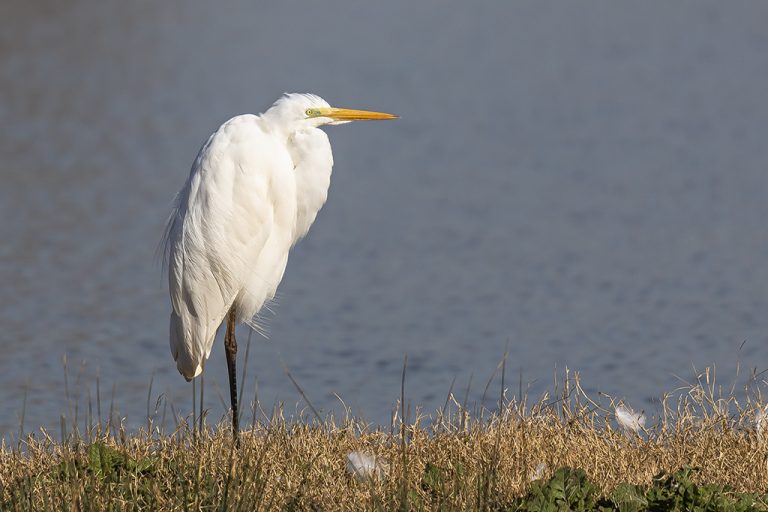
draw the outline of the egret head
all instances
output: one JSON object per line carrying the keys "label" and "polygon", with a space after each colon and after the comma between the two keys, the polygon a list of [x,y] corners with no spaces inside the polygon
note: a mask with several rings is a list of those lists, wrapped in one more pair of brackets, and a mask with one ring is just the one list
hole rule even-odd
{"label": "egret head", "polygon": [[264,114],[281,126],[290,130],[295,130],[318,127],[326,124],[333,125],[342,124],[357,120],[381,120],[396,119],[398,116],[387,113],[331,107],[324,99],[312,94],[287,93],[282,97]]}

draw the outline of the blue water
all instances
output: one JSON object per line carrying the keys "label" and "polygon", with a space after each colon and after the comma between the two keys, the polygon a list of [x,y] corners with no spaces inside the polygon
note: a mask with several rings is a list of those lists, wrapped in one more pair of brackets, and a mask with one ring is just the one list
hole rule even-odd
{"label": "blue water", "polygon": [[[441,406],[454,377],[460,399],[472,377],[471,400],[477,401],[508,346],[507,380],[513,395],[521,379],[537,395],[566,367],[580,372],[587,392],[626,398],[634,407],[653,409],[653,399],[693,379],[696,370],[715,364],[722,383],[743,386],[751,369],[764,370],[768,362],[768,101],[768,5],[761,2],[529,2],[283,2],[261,7],[252,2],[11,2],[0,19],[0,240],[0,406],[0,435],[16,432],[25,392],[27,397],[25,428],[55,427],[66,408],[62,356],[68,356],[70,403],[79,396],[81,418],[99,376],[103,410],[114,386],[117,413],[130,425],[143,424],[149,383],[154,374],[152,402],[162,393],[181,415],[191,412],[191,388],[175,370],[167,342],[168,298],[154,254],[170,204],[200,145],[218,124],[234,114],[264,110],[282,91],[314,91],[335,105],[389,111],[403,116],[398,122],[357,124],[328,128],[337,160],[329,200],[307,239],[293,251],[267,341],[254,336],[246,381],[246,401],[258,377],[258,395],[266,410],[279,400],[291,411],[304,404],[282,368],[283,361],[316,407],[326,411],[340,408],[336,393],[359,415],[384,424],[399,394],[403,357],[408,354],[406,400],[428,413]],[[218,344],[207,367],[206,405],[218,419],[227,387],[223,348]],[[247,331],[239,332],[242,357]]]}

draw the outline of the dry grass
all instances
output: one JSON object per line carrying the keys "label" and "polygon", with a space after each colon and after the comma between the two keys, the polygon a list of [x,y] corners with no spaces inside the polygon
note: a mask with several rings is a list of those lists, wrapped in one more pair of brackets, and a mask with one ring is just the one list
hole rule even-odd
{"label": "dry grass", "polygon": [[[69,434],[64,444],[43,433],[11,448],[4,445],[0,453],[0,510],[389,510],[393,509],[458,510],[504,509],[527,491],[538,464],[546,463],[545,478],[562,466],[581,467],[605,493],[621,482],[648,485],[656,474],[689,465],[700,468],[695,477],[701,482],[728,485],[738,492],[761,493],[768,489],[768,444],[755,424],[761,410],[756,400],[740,405],[734,397],[717,396],[706,371],[695,386],[663,402],[657,423],[639,434],[628,435],[614,427],[612,404],[604,407],[590,400],[579,387],[578,376],[566,378],[556,398],[546,396],[532,405],[524,399],[503,400],[501,412],[476,411],[473,415],[453,399],[430,420],[401,421],[403,409],[398,410],[388,431],[372,430],[357,421],[286,420],[279,410],[242,433],[241,449],[234,449],[227,423],[196,433],[194,421],[182,422],[173,433],[154,427],[129,436],[119,429],[111,434],[97,426],[86,435]],[[374,455],[382,462],[383,478],[354,479],[345,468],[347,454],[354,450]]]}

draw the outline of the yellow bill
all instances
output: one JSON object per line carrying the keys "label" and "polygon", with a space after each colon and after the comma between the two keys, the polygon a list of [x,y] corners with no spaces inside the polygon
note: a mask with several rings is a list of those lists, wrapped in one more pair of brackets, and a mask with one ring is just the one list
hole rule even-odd
{"label": "yellow bill", "polygon": [[318,109],[322,117],[329,117],[335,120],[342,121],[369,120],[386,120],[397,119],[399,116],[387,113],[371,111],[340,108],[335,108],[331,107]]}

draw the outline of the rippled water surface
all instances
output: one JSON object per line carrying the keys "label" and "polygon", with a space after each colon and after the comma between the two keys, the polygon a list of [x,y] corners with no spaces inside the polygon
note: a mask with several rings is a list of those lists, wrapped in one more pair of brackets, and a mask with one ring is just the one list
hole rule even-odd
{"label": "rippled water surface", "polygon": [[[163,392],[182,415],[190,410],[191,390],[174,368],[167,342],[168,299],[154,254],[173,195],[183,181],[199,145],[220,122],[237,113],[263,111],[282,91],[312,91],[336,105],[394,111],[402,120],[328,128],[337,158],[330,197],[309,237],[293,252],[267,341],[254,337],[248,369],[247,395],[253,394],[255,376],[266,409],[277,400],[291,408],[301,399],[281,368],[283,361],[316,406],[329,411],[344,402],[374,422],[385,422],[397,397],[404,354],[408,353],[407,400],[430,411],[441,405],[453,379],[476,400],[509,344],[508,380],[529,383],[534,393],[550,387],[555,368],[580,370],[586,390],[625,398],[643,408],[704,366],[716,364],[721,378],[731,383],[739,357],[743,368],[765,369],[768,358],[768,101],[768,4],[757,2],[533,2],[284,2],[258,8],[254,2],[12,2],[5,4],[0,33],[0,284],[0,434],[15,432],[26,391],[26,429],[55,424],[66,409],[62,356],[68,356],[70,394],[86,407],[99,374],[103,409],[114,387],[117,411],[134,425],[144,421],[148,385],[154,373],[152,401]],[[225,363],[220,343],[207,367],[206,396],[214,418],[224,412],[218,395],[226,395]]]}

